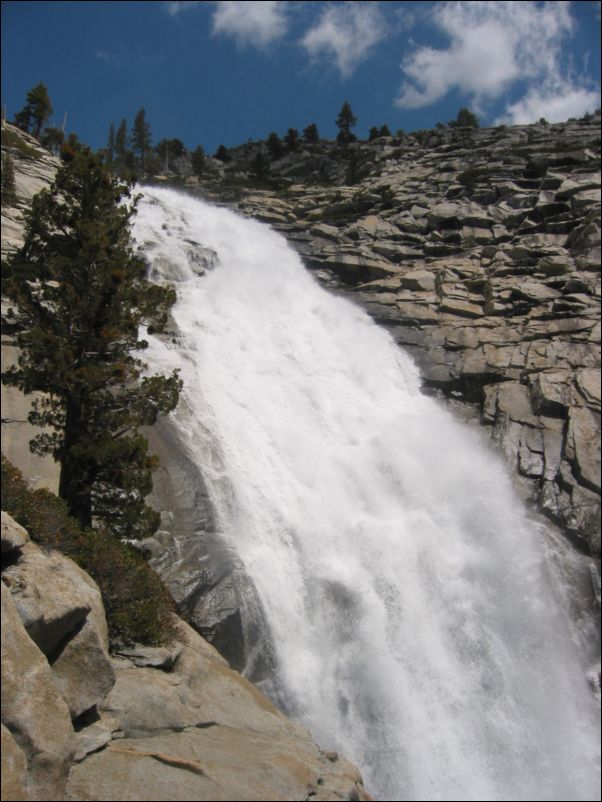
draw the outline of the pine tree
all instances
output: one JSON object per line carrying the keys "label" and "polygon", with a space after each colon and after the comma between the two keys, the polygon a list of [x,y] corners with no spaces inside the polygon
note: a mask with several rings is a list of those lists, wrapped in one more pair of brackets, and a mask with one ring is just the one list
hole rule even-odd
{"label": "pine tree", "polygon": [[59,152],[60,148],[64,141],[64,133],[61,128],[51,127],[46,127],[43,132],[40,138],[40,143],[55,155]]}
{"label": "pine tree", "polygon": [[390,129],[386,123],[379,128],[375,126],[371,127],[369,133],[369,141],[372,141],[378,138],[383,137],[387,137],[391,136]]}
{"label": "pine tree", "polygon": [[357,124],[357,119],[353,113],[350,104],[346,101],[345,101],[336,119],[336,124],[339,129],[339,133],[337,136],[337,141],[344,144],[355,140],[355,135],[349,130]]}
{"label": "pine tree", "polygon": [[5,157],[3,154],[2,161],[1,188],[1,197],[2,205],[10,206],[15,204],[17,199],[16,192],[14,165],[10,153],[7,152]]}
{"label": "pine tree", "polygon": [[285,145],[289,151],[293,151],[297,150],[299,142],[299,137],[298,130],[294,128],[289,128],[284,138]]}
{"label": "pine tree", "polygon": [[224,145],[220,144],[214,155],[214,158],[223,162],[224,163],[231,161],[231,157],[228,151]]}
{"label": "pine tree", "polygon": [[269,178],[270,170],[270,161],[268,156],[264,152],[260,150],[255,155],[251,163],[251,171],[253,176],[257,181],[262,182]]}
{"label": "pine tree", "polygon": [[275,132],[271,132],[267,139],[267,147],[271,156],[275,159],[279,158],[285,153],[285,148],[283,143]]}
{"label": "pine tree", "polygon": [[146,120],[145,108],[141,108],[136,115],[133,126],[130,140],[134,153],[138,153],[142,169],[144,172],[146,154],[150,151],[152,139],[151,136],[150,125]]}
{"label": "pine tree", "polygon": [[30,129],[31,125],[31,114],[30,110],[25,106],[21,111],[15,114],[14,120],[14,124],[22,130],[28,133]]}
{"label": "pine tree", "polygon": [[306,127],[303,132],[303,138],[305,142],[310,143],[315,143],[319,142],[319,135],[317,127],[315,123],[312,123]]}
{"label": "pine tree", "polygon": [[206,156],[203,148],[200,144],[192,153],[191,158],[191,163],[192,169],[195,175],[200,178],[203,174],[206,166]]}
{"label": "pine tree", "polygon": [[52,114],[53,110],[46,86],[42,81],[28,92],[26,99],[26,106],[15,117],[15,124],[28,133],[32,127],[31,133],[38,139],[43,126]]}
{"label": "pine tree", "polygon": [[481,126],[476,115],[471,110],[466,107],[464,107],[459,110],[456,120],[448,123],[449,127],[469,127],[477,129]]}
{"label": "pine tree", "polygon": [[110,164],[115,160],[116,145],[116,137],[114,125],[112,122],[110,125],[108,138],[107,145],[107,160]]}
{"label": "pine tree", "polygon": [[115,137],[115,152],[116,160],[122,165],[126,164],[128,155],[127,144],[127,120],[123,118],[117,130]]}
{"label": "pine tree", "polygon": [[178,138],[162,138],[153,149],[161,164],[165,171],[174,170],[177,174],[178,170],[174,166],[174,160],[180,158],[187,152],[183,142]]}
{"label": "pine tree", "polygon": [[137,331],[144,322],[160,331],[175,297],[174,290],[147,283],[145,262],[133,252],[128,227],[135,205],[122,203],[129,197],[130,187],[111,175],[98,156],[87,150],[75,150],[72,159],[60,169],[51,188],[36,195],[28,215],[24,245],[7,264],[4,293],[17,307],[22,328],[16,339],[21,351],[18,365],[2,374],[2,381],[27,393],[39,391],[46,394],[32,406],[29,422],[53,429],[36,436],[29,445],[36,454],[51,454],[60,464],[59,494],[66,502],[71,514],[85,526],[101,521],[120,537],[144,537],[156,530],[159,515],[143,501],[152,487],[151,473],[156,464],[139,429],[154,423],[159,413],[167,413],[176,407],[181,383],[175,371],[171,376],[145,376],[145,363],[134,354],[148,346]]}

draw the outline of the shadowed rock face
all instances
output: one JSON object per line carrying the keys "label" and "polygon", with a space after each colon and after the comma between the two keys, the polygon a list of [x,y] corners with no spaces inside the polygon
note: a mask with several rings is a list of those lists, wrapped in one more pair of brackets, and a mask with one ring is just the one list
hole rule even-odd
{"label": "shadowed rock face", "polygon": [[228,547],[215,519],[214,512],[198,467],[187,454],[185,444],[180,442],[169,420],[162,418],[147,434],[153,452],[159,456],[161,465],[154,477],[154,488],[149,500],[162,514],[161,528],[154,536],[141,544],[150,553],[150,564],[168,586],[180,610],[196,629],[226,658],[232,667],[245,673],[252,681],[260,683],[273,675],[273,652],[259,599],[238,558]]}
{"label": "shadowed rock face", "polygon": [[[411,352],[421,369],[425,390],[473,404],[538,508],[561,525],[585,552],[600,553],[600,121],[599,116],[566,123],[477,130],[453,129],[353,145],[341,151],[332,142],[313,147],[316,169],[311,173],[307,154],[291,154],[272,164],[272,176],[288,183],[283,190],[244,191],[235,204],[240,211],[268,222],[286,236],[321,283],[337,292],[346,294],[390,331],[397,343]],[[244,154],[235,149],[228,170],[241,173]],[[327,163],[331,184],[325,184],[318,167]]]}

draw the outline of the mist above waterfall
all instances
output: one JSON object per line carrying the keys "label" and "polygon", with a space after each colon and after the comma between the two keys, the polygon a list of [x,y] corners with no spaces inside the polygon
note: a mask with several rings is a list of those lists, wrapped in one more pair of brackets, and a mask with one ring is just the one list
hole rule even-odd
{"label": "mist above waterfall", "polygon": [[[545,534],[525,513],[500,460],[482,442],[478,432],[460,424],[434,400],[421,394],[419,374],[411,360],[358,307],[321,289],[283,238],[263,225],[170,190],[144,188],[133,232],[151,264],[151,279],[173,281],[179,294],[173,313],[177,333],[171,342],[152,338],[147,358],[154,371],[180,367],[185,385],[175,423],[206,480],[221,531],[257,588],[276,650],[277,678],[288,707],[324,748],[336,748],[361,768],[368,789],[381,799],[444,800],[586,800],[599,798],[599,738],[596,709],[574,642],[561,586],[550,575]],[[199,277],[199,256],[205,248],[218,254],[215,267]]]}

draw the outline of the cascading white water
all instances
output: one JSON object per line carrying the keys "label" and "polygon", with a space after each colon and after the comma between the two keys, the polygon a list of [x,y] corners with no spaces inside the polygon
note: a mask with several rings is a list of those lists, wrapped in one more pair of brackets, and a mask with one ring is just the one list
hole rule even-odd
{"label": "cascading white water", "polygon": [[[175,282],[179,296],[173,315],[180,335],[171,344],[152,338],[147,358],[153,370],[181,369],[185,389],[175,420],[205,476],[222,530],[257,587],[275,644],[280,684],[293,711],[324,748],[337,748],[362,769],[367,788],[381,800],[587,800],[599,798],[599,740],[595,704],[578,662],[559,591],[550,581],[538,527],[528,520],[497,457],[483,445],[478,433],[456,422],[437,402],[421,394],[418,372],[409,358],[359,308],[320,289],[282,237],[265,226],[170,190],[145,188],[133,231],[152,265],[152,277]],[[199,279],[193,255],[200,243],[218,252],[218,267]]]}

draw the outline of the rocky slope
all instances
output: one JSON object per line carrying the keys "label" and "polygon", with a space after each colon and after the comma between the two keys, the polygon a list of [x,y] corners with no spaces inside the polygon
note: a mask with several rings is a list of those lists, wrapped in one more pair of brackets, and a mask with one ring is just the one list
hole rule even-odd
{"label": "rocky slope", "polygon": [[564,123],[483,129],[453,128],[339,147],[334,143],[313,145],[272,162],[269,175],[279,183],[279,189],[240,189],[253,178],[248,169],[258,146],[248,145],[230,152],[233,160],[221,168],[230,190],[218,187],[204,193],[271,224],[284,234],[324,285],[353,299],[390,331],[397,342],[412,353],[422,370],[425,389],[472,403],[541,509],[564,529],[587,553],[600,554],[600,116]]}
{"label": "rocky slope", "polygon": [[25,531],[2,511],[2,800],[370,800],[357,769],[333,752],[322,752],[303,728],[283,716],[255,687],[230,668],[225,660],[190,627],[178,619],[178,640],[168,648],[128,648],[109,655],[106,619],[97,585],[73,561],[57,552],[46,552],[31,542]]}
{"label": "rocky slope", "polygon": [[[50,185],[60,164],[59,160],[42,147],[36,139],[2,120],[2,155],[10,154],[14,165],[17,202],[13,205],[2,204],[2,230],[1,243],[2,259],[22,246],[24,226],[23,213],[29,208],[33,196]],[[28,398],[15,388],[1,385],[2,427],[2,452],[21,469],[32,485],[39,487],[46,487],[55,491],[58,487],[58,469],[51,457],[36,457],[29,451],[28,442],[38,431],[26,421],[31,405],[32,396]],[[5,319],[5,302],[2,298],[2,337],[1,348],[2,370],[6,369],[17,360],[17,355],[11,330]]]}

